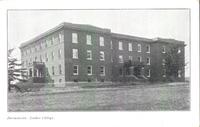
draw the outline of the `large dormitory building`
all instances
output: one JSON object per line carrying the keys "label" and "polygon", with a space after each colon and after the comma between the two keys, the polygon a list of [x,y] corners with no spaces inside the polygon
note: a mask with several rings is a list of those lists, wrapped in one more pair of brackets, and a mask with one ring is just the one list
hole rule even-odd
{"label": "large dormitory building", "polygon": [[[148,80],[157,81],[165,79],[167,77],[166,73],[165,64],[165,53],[169,50],[171,45],[176,45],[179,47],[177,53],[182,57],[182,61],[184,64],[184,42],[171,39],[164,39],[160,38],[154,39],[150,39],[138,37],[116,33],[111,32],[111,30],[97,27],[89,25],[66,23],[64,22],[59,25],[32,39],[24,43],[22,43],[20,47],[21,51],[21,58],[24,68],[27,68],[27,75],[30,77],[45,77],[47,82],[61,83],[70,82],[87,82],[106,81],[111,82],[120,81],[124,78],[122,70],[123,63],[129,60],[134,61],[138,61],[143,62],[145,66],[142,68],[141,73],[144,79]],[[185,72],[184,68],[177,71],[177,80],[183,81],[185,77]],[[138,78],[134,75],[134,71],[130,71],[127,77],[131,80],[137,80]],[[130,69],[134,70],[134,66]]]}

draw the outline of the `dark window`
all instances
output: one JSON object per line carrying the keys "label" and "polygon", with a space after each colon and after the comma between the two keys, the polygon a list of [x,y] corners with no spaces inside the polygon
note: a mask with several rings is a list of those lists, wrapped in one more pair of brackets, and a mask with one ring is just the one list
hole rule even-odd
{"label": "dark window", "polygon": [[62,73],[61,63],[59,66],[59,74],[63,74]]}
{"label": "dark window", "polygon": [[123,73],[123,71],[121,67],[119,70],[119,74],[122,75]]}
{"label": "dark window", "polygon": [[55,75],[54,65],[53,67],[52,65],[52,75]]}
{"label": "dark window", "polygon": [[62,79],[59,79],[60,84],[62,81]]}

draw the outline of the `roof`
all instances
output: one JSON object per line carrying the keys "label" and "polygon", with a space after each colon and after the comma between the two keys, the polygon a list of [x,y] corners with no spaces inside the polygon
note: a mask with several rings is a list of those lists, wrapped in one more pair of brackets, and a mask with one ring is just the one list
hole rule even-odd
{"label": "roof", "polygon": [[169,38],[158,38],[160,37],[152,39],[154,42],[155,43],[159,43],[160,42],[165,43],[176,44],[185,45],[184,42],[185,41],[181,41]]}
{"label": "roof", "polygon": [[65,23],[61,23],[63,24],[65,28],[69,28],[79,30],[91,31],[96,32],[105,33],[109,33],[112,31],[110,29],[97,27],[92,25],[84,24],[76,24],[64,22]]}
{"label": "roof", "polygon": [[25,42],[20,45],[20,49],[21,48],[29,44],[34,43],[34,42],[39,40],[40,39],[41,39],[46,36],[53,33],[54,32],[60,30],[62,28],[66,28],[78,30],[90,31],[100,33],[105,33],[109,34],[111,31],[110,29],[102,28],[86,24],[76,24],[64,22],[55,27],[37,36],[33,38],[28,41]]}
{"label": "roof", "polygon": [[124,39],[133,40],[147,42],[153,42],[153,40],[151,39],[140,37],[139,37],[128,35],[116,33],[112,33],[112,37],[117,38]]}
{"label": "roof", "polygon": [[153,43],[160,42],[169,43],[180,44],[184,44],[184,42],[183,41],[179,41],[174,39],[167,39],[161,38],[151,39],[140,37],[139,37],[128,35],[116,33],[111,32],[111,30],[106,28],[102,28],[91,25],[85,24],[77,24],[65,22],[63,22],[57,26],[41,34],[33,38],[28,41],[25,42],[20,45],[20,48],[27,46],[27,45],[35,42],[43,38],[44,37],[49,35],[63,28],[73,29],[75,30],[79,30],[90,31],[98,33],[111,34],[112,37],[115,38],[125,39],[132,40],[140,41],[144,42]]}
{"label": "roof", "polygon": [[59,29],[63,28],[63,24],[61,24],[57,26],[39,35],[33,38],[28,41],[25,42],[20,45],[20,49],[21,48],[29,44],[34,43],[34,42],[39,40],[40,39],[41,39],[46,36],[54,32],[59,30]]}

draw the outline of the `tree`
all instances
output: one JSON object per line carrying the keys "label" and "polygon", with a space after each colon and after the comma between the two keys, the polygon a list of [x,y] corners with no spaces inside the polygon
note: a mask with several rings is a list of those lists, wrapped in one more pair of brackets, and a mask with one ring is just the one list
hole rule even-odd
{"label": "tree", "polygon": [[166,75],[168,79],[169,80],[173,80],[173,79],[178,77],[178,72],[179,70],[183,70],[185,66],[184,60],[184,56],[179,53],[179,47],[177,46],[173,46],[167,53],[166,51],[165,67],[166,71]]}
{"label": "tree", "polygon": [[130,75],[130,68],[132,65],[133,67],[132,62],[133,61],[129,60],[125,62],[124,62],[123,66],[124,74],[123,72],[124,76],[126,75]]}
{"label": "tree", "polygon": [[142,62],[136,61],[133,63],[134,69],[134,75],[137,77],[141,76],[141,72],[143,67],[144,67],[144,63]]}
{"label": "tree", "polygon": [[131,72],[130,68],[133,67],[134,67],[133,73],[134,71],[134,76],[139,77],[141,76],[141,72],[143,67],[145,66],[143,62],[136,61],[132,62],[133,61],[129,60],[125,62],[124,61],[123,68],[122,66],[121,71],[123,75],[123,79],[126,81],[125,79],[126,75],[130,75],[131,73]]}
{"label": "tree", "polygon": [[22,64],[18,62],[17,58],[13,58],[11,55],[12,51],[13,53],[14,47],[13,49],[9,49],[8,52],[8,91],[12,90],[11,89],[11,87],[15,87],[15,88],[18,86],[14,86],[16,85],[12,82],[16,81],[24,81],[22,82],[26,81],[25,77],[26,78],[25,72],[26,74],[26,69],[22,68],[22,66],[21,68]]}

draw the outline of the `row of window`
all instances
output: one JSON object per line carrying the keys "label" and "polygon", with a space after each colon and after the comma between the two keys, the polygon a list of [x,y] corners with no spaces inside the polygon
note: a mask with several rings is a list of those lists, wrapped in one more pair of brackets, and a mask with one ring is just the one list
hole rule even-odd
{"label": "row of window", "polygon": [[[78,55],[78,49],[72,49],[72,58],[74,59],[78,59],[79,58]],[[86,57],[87,60],[92,60],[92,51],[91,50],[87,50],[87,57],[86,55],[87,59]],[[100,51],[100,60],[103,61],[105,60],[105,56],[104,51]]]}
{"label": "row of window", "polygon": [[60,33],[53,35],[50,37],[49,37],[46,39],[40,42],[38,45],[32,46],[32,48],[27,49],[23,51],[22,52],[22,56],[24,56],[30,54],[34,52],[36,52],[48,47],[48,46],[53,45],[55,44],[64,42],[64,35],[61,31]]}
{"label": "row of window", "polygon": [[[119,62],[120,63],[124,63],[123,56],[124,55],[119,55],[118,63]],[[150,57],[147,57],[146,60],[146,64],[149,65],[150,65]],[[140,62],[142,62],[142,57],[140,55],[137,60]],[[129,56],[129,60],[131,60],[132,62],[133,58],[132,56],[131,56]]]}
{"label": "row of window", "polygon": [[[79,75],[79,65],[73,65],[73,75]],[[87,75],[92,75],[93,74],[92,69],[92,65],[88,65],[87,68]],[[105,66],[100,66],[100,76],[105,76]]]}
{"label": "row of window", "polygon": [[[166,53],[166,46],[162,46],[162,53]],[[177,52],[178,54],[181,53],[181,48],[178,48]]]}
{"label": "row of window", "polygon": [[[73,68],[73,75],[79,75],[79,65],[74,65]],[[87,68],[87,75],[89,75],[89,76],[93,74],[92,67],[92,65],[88,65]],[[105,76],[105,66],[101,66],[100,69],[100,76]],[[62,72],[61,64],[59,64],[58,69],[59,67],[58,71],[59,69],[59,73],[61,76]],[[147,71],[147,77],[150,77],[151,75],[151,71],[149,68]],[[55,75],[55,66],[52,66],[52,75]],[[165,77],[166,77],[166,69],[163,69],[163,73],[162,76]],[[182,71],[180,70],[178,70],[178,77],[181,78],[181,75]],[[120,68],[120,75],[122,75],[122,71]],[[129,75],[130,75],[130,73],[126,74]]]}
{"label": "row of window", "polygon": [[[78,59],[78,49],[72,49],[72,58],[74,59]],[[87,54],[86,59],[88,60],[92,60],[92,51],[91,50],[87,50]],[[100,51],[100,61],[104,61],[105,60],[105,56],[104,51]],[[118,61],[119,63],[123,63],[124,62],[123,57],[123,55],[119,55],[119,60]],[[147,57],[147,65],[150,65],[150,57]],[[141,62],[142,62],[142,57],[140,57],[142,56],[138,57],[138,61]],[[129,56],[129,60],[131,60],[132,62],[133,58],[132,56],[131,56]],[[111,61],[112,63],[112,58]]]}
{"label": "row of window", "polygon": [[[149,77],[151,77],[151,71],[149,68],[146,72],[146,76]],[[182,71],[180,70],[179,69],[177,74],[178,78],[181,78],[183,76],[181,75]],[[163,69],[162,77],[166,77],[166,69]],[[123,73],[123,72],[121,68],[119,69],[119,73],[122,77]],[[130,71],[125,72],[128,73],[125,75],[131,75]],[[143,67],[143,69],[144,69],[144,68]]]}
{"label": "row of window", "polygon": [[[183,76],[181,75],[182,71],[180,70],[179,69],[177,74],[178,78],[181,78]],[[168,70],[164,69],[163,70],[162,77],[166,77],[166,71]]]}
{"label": "row of window", "polygon": [[[78,40],[78,34],[76,33],[72,33],[72,43],[79,43]],[[86,44],[88,45],[92,45],[92,39],[91,35],[86,35]],[[100,36],[99,38],[99,42],[100,46],[104,46],[104,37]]]}
{"label": "row of window", "polygon": [[[151,71],[152,70],[148,69],[146,71],[146,77],[149,77],[147,78],[151,77]],[[131,70],[129,68],[127,71],[126,69],[126,74],[124,75],[134,75],[134,72],[131,73]],[[119,70],[119,75],[122,76],[123,74],[123,69],[121,67]],[[143,68],[142,68],[143,70],[145,69]],[[141,73],[141,72],[140,71],[140,73]]]}
{"label": "row of window", "polygon": [[[28,60],[22,62],[25,67],[25,63],[27,66],[30,65],[33,61],[38,62],[42,62],[46,61],[47,63],[49,60],[49,58],[47,53],[45,53],[44,58],[45,56],[45,60],[44,61],[42,56],[43,55],[39,55],[39,59],[38,56],[35,56],[33,60],[31,57],[28,64]],[[60,48],[57,52],[58,56],[58,59],[61,59],[61,54],[62,52]],[[53,50],[51,53],[51,60],[53,61],[55,58],[55,53]]]}
{"label": "row of window", "polygon": [[[72,33],[72,43],[78,43],[78,34],[76,33]],[[92,35],[86,35],[86,44],[88,45],[92,45],[91,36]],[[100,46],[104,46],[104,37],[100,36],[99,39],[99,44]],[[128,43],[128,49],[129,51],[133,51],[133,48],[132,43]],[[123,42],[121,41],[119,41],[119,50],[123,50]],[[146,49],[146,52],[149,53],[150,53],[150,45],[148,45]],[[138,44],[138,52],[141,52],[141,44]],[[113,48],[112,44],[112,40],[110,43],[111,47],[111,50]]]}
{"label": "row of window", "polygon": [[[123,46],[123,42],[119,41],[119,46],[118,44],[119,47],[118,48],[119,50],[123,50],[124,49]],[[128,51],[133,51],[133,47],[132,43],[128,43]],[[142,49],[141,44],[138,44],[137,46],[137,50],[138,52],[142,52]],[[150,53],[150,45],[147,45],[146,48],[146,53]]]}
{"label": "row of window", "polygon": [[[58,74],[60,74],[61,76],[62,72],[62,67],[60,63],[58,66]],[[56,75],[55,70],[55,66],[52,66],[52,72],[51,70],[52,74],[52,75]]]}
{"label": "row of window", "polygon": [[[79,65],[74,65],[73,68],[73,75],[79,75]],[[87,75],[89,75],[89,76],[93,74],[92,67],[93,66],[89,65],[87,67]],[[101,66],[100,69],[100,76],[105,76],[105,66]],[[149,69],[145,72],[147,72],[147,75],[145,76],[150,77],[151,75],[151,70]],[[62,70],[61,65],[60,63],[58,67],[59,69],[59,74],[61,75],[62,74]],[[52,75],[55,75],[55,66],[52,66]],[[166,77],[166,69],[163,69],[163,73],[162,76],[165,77]],[[178,70],[178,77],[181,78],[181,75],[182,71],[180,70]],[[122,75],[122,71],[120,68],[119,72],[120,70],[120,75]],[[127,74],[127,75],[131,75],[129,74],[131,73]]]}
{"label": "row of window", "polygon": [[[22,56],[25,55],[29,54],[35,51],[36,52],[42,49],[42,47],[43,47],[47,48],[49,43],[49,45],[54,45],[52,44],[59,42],[57,43],[61,42],[60,43],[64,41],[64,37],[63,33],[59,32],[61,33],[54,35],[51,37],[47,38],[44,42],[45,43],[41,42],[40,45],[34,46],[34,48],[27,49],[27,50],[22,52]],[[72,33],[72,43],[78,43],[78,34],[76,33]],[[86,44],[88,45],[92,45],[92,39],[91,35],[86,35]],[[100,36],[99,38],[99,42],[100,46],[104,46],[104,37]],[[123,46],[123,42],[121,41],[119,41],[118,48],[119,50],[123,50],[124,49]],[[132,43],[128,43],[128,51],[133,51],[133,47]],[[142,52],[142,49],[141,44],[138,44],[137,46],[137,50],[138,52]],[[147,45],[146,48],[146,53],[150,53],[150,45]],[[166,47],[164,46],[162,46],[162,53],[166,53]],[[112,44],[112,40],[110,43],[111,47],[111,49],[113,48]],[[181,51],[180,47],[178,50],[178,53],[182,52]]]}
{"label": "row of window", "polygon": [[[78,34],[76,33],[72,33],[72,43],[78,43]],[[92,45],[91,36],[92,35],[86,35],[86,44],[88,45]],[[104,46],[104,37],[100,36],[99,39],[99,44],[100,46]],[[118,45],[118,49],[121,50],[125,49],[123,47],[123,42],[121,41],[119,41]],[[128,43],[128,51],[133,51],[133,47],[132,43]],[[138,52],[142,52],[142,49],[141,44],[138,44],[137,46],[137,50]],[[146,53],[150,53],[150,45],[147,45],[146,48]],[[166,47],[164,46],[162,46],[162,53],[166,53]],[[111,50],[113,47],[112,41],[111,40],[110,44],[111,46]],[[181,51],[180,47],[178,50],[178,53],[182,52]]]}

